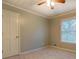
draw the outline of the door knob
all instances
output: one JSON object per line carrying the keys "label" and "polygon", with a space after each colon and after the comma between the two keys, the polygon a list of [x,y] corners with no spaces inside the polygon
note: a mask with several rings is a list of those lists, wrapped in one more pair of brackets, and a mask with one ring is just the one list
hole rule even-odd
{"label": "door knob", "polygon": [[16,38],[19,38],[19,36],[16,36]]}

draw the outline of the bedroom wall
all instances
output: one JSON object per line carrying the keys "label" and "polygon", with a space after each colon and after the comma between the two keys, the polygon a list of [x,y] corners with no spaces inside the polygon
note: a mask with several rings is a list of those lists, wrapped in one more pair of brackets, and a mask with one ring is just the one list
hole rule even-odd
{"label": "bedroom wall", "polygon": [[7,5],[3,5],[3,9],[10,11],[12,11],[17,13],[20,15],[18,16],[20,27],[20,37],[19,35],[20,41],[20,48],[21,52],[25,52],[26,51],[35,49],[45,46],[47,43],[48,45],[48,20],[45,18],[40,16],[34,15],[36,14],[29,13],[25,11],[23,11],[14,7]]}
{"label": "bedroom wall", "polygon": [[75,44],[62,43],[60,40],[60,33],[61,35],[60,30],[60,24],[62,20],[67,19],[74,17],[75,17],[75,13],[77,13],[75,11],[67,12],[59,15],[53,16],[53,19],[52,17],[51,21],[46,19],[46,18],[41,17],[27,12],[25,11],[23,11],[19,9],[15,8],[11,6],[4,5],[3,8],[8,10],[13,11],[19,14],[19,18],[20,22],[19,20],[20,24],[19,22],[20,26],[20,44],[21,52],[22,52],[34,49],[39,48],[48,44],[51,45],[52,44],[53,46],[53,43],[57,43],[55,44],[59,47],[68,48],[66,49],[76,50],[76,48]]}
{"label": "bedroom wall", "polygon": [[51,21],[51,41],[53,46],[54,42],[57,46],[58,47],[64,48],[72,50],[76,50],[76,44],[66,43],[61,42],[61,34],[60,29],[61,21],[65,20],[65,19],[69,20],[71,18],[72,20],[74,16],[76,19],[76,13],[74,9],[73,11],[71,11],[61,14],[54,16]]}
{"label": "bedroom wall", "polygon": [[48,21],[44,18],[38,16],[28,13],[22,13],[21,16],[21,21],[20,30],[21,34],[20,32],[21,36],[20,34],[21,38],[21,48],[22,52],[25,51],[34,49],[42,47],[46,45],[46,41],[48,37]]}

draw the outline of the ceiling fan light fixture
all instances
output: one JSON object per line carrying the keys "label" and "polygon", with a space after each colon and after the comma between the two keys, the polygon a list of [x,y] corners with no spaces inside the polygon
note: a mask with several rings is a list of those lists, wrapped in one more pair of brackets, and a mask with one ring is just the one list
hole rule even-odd
{"label": "ceiling fan light fixture", "polygon": [[52,3],[52,0],[47,0],[47,6],[50,8],[55,5],[53,1]]}
{"label": "ceiling fan light fixture", "polygon": [[45,0],[43,1],[38,3],[38,5],[42,5],[42,4],[46,3],[46,4],[50,9],[54,9],[55,2],[56,3],[65,3],[65,0]]}
{"label": "ceiling fan light fixture", "polygon": [[53,2],[51,2],[51,5],[54,6],[56,4]]}
{"label": "ceiling fan light fixture", "polygon": [[51,4],[51,0],[47,0],[47,5],[49,8]]}

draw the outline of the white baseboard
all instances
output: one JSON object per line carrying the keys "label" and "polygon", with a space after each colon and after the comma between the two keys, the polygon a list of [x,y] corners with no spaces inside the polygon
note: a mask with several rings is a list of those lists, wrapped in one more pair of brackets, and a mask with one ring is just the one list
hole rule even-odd
{"label": "white baseboard", "polygon": [[18,55],[26,54],[38,51],[47,47],[40,47],[40,48],[29,50],[30,51],[21,52],[18,54],[12,56],[4,57],[3,56],[4,59],[10,57],[12,57]]}
{"label": "white baseboard", "polygon": [[45,47],[41,47],[36,49],[35,49],[23,52],[19,53],[21,54],[19,55],[26,54],[38,51],[44,48],[47,48]]}
{"label": "white baseboard", "polygon": [[63,50],[75,53],[77,52],[74,50],[72,50],[68,49],[55,46],[51,46],[51,47]]}
{"label": "white baseboard", "polygon": [[47,46],[44,46],[46,47],[42,47],[35,49],[23,52],[19,53],[21,54],[19,55],[26,54],[30,53],[35,52],[48,47],[48,48],[52,47],[53,48],[64,50],[69,52],[76,53],[76,52],[77,51],[68,49],[55,46],[49,46],[51,47]]}
{"label": "white baseboard", "polygon": [[42,47],[35,49],[31,50],[19,53],[19,55],[26,54],[38,51],[45,48],[50,48],[50,47],[63,50],[75,53],[77,52],[74,50],[72,50],[68,49],[55,46],[44,46],[46,47]]}

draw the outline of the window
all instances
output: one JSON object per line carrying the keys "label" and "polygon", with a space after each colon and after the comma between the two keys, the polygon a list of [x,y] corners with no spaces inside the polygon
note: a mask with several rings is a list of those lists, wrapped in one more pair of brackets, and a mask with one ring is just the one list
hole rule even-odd
{"label": "window", "polygon": [[61,23],[61,41],[63,42],[72,43],[76,43],[76,20],[74,19],[72,20],[66,20]]}

